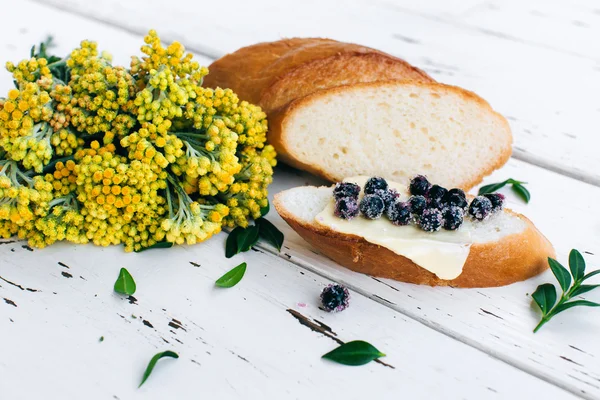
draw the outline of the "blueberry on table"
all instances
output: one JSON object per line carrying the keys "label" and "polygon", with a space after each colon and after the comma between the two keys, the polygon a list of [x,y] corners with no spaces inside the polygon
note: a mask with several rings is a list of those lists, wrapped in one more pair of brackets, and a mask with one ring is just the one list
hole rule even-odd
{"label": "blueberry on table", "polygon": [[338,199],[346,197],[357,198],[361,190],[360,186],[354,183],[346,182],[338,182],[335,186],[333,193],[335,199]]}
{"label": "blueberry on table", "polygon": [[409,225],[411,218],[411,206],[406,202],[396,201],[388,207],[386,213],[388,218],[393,224],[398,225]]}
{"label": "blueberry on table", "polygon": [[493,193],[489,194],[484,194],[483,196],[487,198],[491,202],[492,206],[492,212],[496,212],[501,210],[502,209],[504,205],[505,197],[503,194],[497,193]]}
{"label": "blueberry on table", "polygon": [[409,198],[408,202],[410,206],[411,210],[411,212],[415,215],[420,216],[427,206],[427,201],[425,197],[421,195],[414,195]]}
{"label": "blueberry on table", "polygon": [[340,218],[349,220],[354,218],[359,214],[359,210],[358,199],[351,197],[344,197],[336,200],[335,205],[334,211],[334,215]]}
{"label": "blueberry on table", "polygon": [[443,228],[447,230],[455,230],[459,228],[462,224],[464,219],[464,215],[463,208],[455,206],[450,206],[442,211],[443,223]]}
{"label": "blueberry on table", "polygon": [[320,296],[321,302],[323,307],[326,311],[333,312],[339,312],[345,310],[349,305],[349,299],[350,295],[348,289],[341,285],[331,284],[324,288]]}
{"label": "blueberry on table", "polygon": [[426,231],[431,232],[439,231],[442,227],[443,219],[442,213],[439,209],[433,208],[429,208],[424,210],[420,217],[418,221],[421,228]]}
{"label": "blueberry on table", "polygon": [[411,181],[409,187],[410,194],[415,195],[426,195],[429,190],[431,185],[425,176],[421,175],[416,175]]}
{"label": "blueberry on table", "polygon": [[363,197],[360,203],[360,211],[366,218],[371,219],[376,219],[380,217],[383,213],[385,209],[385,204],[382,198],[375,194],[368,194]]}
{"label": "blueberry on table", "polygon": [[386,180],[384,178],[380,177],[371,177],[366,183],[364,189],[365,194],[373,194],[378,190],[387,190],[388,188],[388,184]]}
{"label": "blueberry on table", "polygon": [[492,210],[492,204],[490,200],[486,197],[482,196],[477,196],[479,197],[474,198],[471,203],[468,210],[469,214],[472,218],[476,220],[481,221],[487,218],[490,214]]}

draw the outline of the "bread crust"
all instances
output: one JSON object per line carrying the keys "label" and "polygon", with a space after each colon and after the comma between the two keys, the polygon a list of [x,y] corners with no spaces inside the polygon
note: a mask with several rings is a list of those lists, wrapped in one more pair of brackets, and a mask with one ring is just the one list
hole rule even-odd
{"label": "bread crust", "polygon": [[407,258],[397,254],[386,248],[369,242],[360,237],[336,232],[315,223],[307,223],[296,218],[286,209],[281,199],[281,194],[276,194],[274,201],[274,206],[283,219],[304,239],[323,254],[341,265],[354,271],[373,276],[392,279],[403,282],[434,286],[447,286],[464,288],[491,287],[503,286],[528,279],[539,274],[548,268],[548,257],[556,258],[552,245],[537,229],[530,220],[522,215],[506,210],[526,222],[526,227],[521,233],[509,235],[496,242],[481,244],[477,243],[473,244],[461,275],[452,280],[442,280],[432,273],[420,267]]}
{"label": "bread crust", "polygon": [[[339,176],[329,171],[324,170],[318,166],[303,162],[300,155],[295,154],[294,149],[286,143],[286,126],[294,112],[302,107],[309,106],[323,97],[349,90],[359,90],[363,88],[377,88],[390,85],[399,85],[427,87],[434,91],[448,91],[453,92],[464,98],[475,101],[495,116],[496,116],[510,136],[510,141],[512,145],[512,134],[507,120],[500,114],[493,110],[489,103],[474,93],[458,87],[435,82],[415,82],[411,80],[393,80],[391,81],[360,83],[323,90],[293,101],[286,106],[271,113],[269,120],[269,141],[277,151],[279,159],[289,165],[309,172],[331,182],[337,182],[343,180],[345,176]],[[484,177],[505,164],[509,159],[512,153],[512,146],[507,146],[502,153],[499,153],[496,159],[490,159],[488,164],[481,169],[477,175],[463,182],[457,182],[452,186],[461,188],[467,191],[482,181]],[[370,175],[370,171],[363,171],[363,174]]]}
{"label": "bread crust", "polygon": [[393,80],[411,80],[415,82],[432,82],[433,80],[421,70],[400,59],[378,52],[364,52],[350,51],[350,52],[338,54],[308,61],[278,77],[270,86],[265,89],[259,103],[263,110],[268,114],[288,104],[292,101],[322,90],[345,85],[360,83]]}
{"label": "bread crust", "polygon": [[[290,101],[298,97],[292,97],[296,92],[291,91],[281,97],[269,89],[277,82],[285,86],[294,85],[293,77],[303,76],[309,85],[303,90],[298,90],[297,95],[305,95],[320,89],[312,86],[311,80],[320,77],[322,87],[333,87],[341,84],[339,78],[348,79],[348,83],[401,78],[403,74],[420,81],[434,81],[426,73],[403,60],[369,47],[319,38],[293,38],[272,42],[260,43],[240,49],[217,60],[209,66],[209,73],[204,79],[204,86],[230,88],[242,99],[261,106],[268,115],[274,109],[270,102],[276,102],[279,108],[284,100]],[[390,71],[380,77],[373,72],[381,68],[380,62],[384,62]],[[362,59],[362,69],[352,65],[352,59]],[[345,65],[347,71],[338,71],[335,66],[327,67],[328,63],[335,63],[337,67]],[[266,103],[261,101],[264,95]],[[361,58],[368,55],[373,57]]]}

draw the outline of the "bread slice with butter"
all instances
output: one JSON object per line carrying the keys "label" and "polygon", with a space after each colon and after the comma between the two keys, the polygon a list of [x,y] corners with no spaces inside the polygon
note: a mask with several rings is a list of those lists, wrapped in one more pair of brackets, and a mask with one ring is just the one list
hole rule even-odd
{"label": "bread slice with butter", "polygon": [[[303,238],[327,257],[352,270],[366,274],[416,284],[462,287],[493,287],[506,285],[533,277],[548,268],[548,257],[555,257],[554,249],[550,243],[526,217],[505,208],[495,216],[481,222],[472,222],[472,242],[460,274],[452,279],[442,279],[432,272],[418,265],[410,259],[387,248],[370,242],[361,236],[341,232],[317,221],[317,216],[329,207],[332,197],[332,187],[305,186],[283,191],[275,196],[274,205],[277,211],[288,224]],[[420,252],[427,252],[427,240],[418,243]],[[444,261],[441,257],[436,266],[439,275],[444,267]],[[405,226],[395,226],[390,224],[391,229],[400,230],[413,228]],[[378,221],[365,221],[366,225]],[[351,225],[355,220],[345,221]],[[446,236],[454,234],[445,231]],[[431,247],[436,244],[432,240]]]}

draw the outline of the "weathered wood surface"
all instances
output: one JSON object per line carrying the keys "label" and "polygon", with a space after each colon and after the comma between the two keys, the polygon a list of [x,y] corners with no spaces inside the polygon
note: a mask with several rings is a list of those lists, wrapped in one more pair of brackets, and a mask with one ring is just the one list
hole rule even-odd
{"label": "weathered wood surface", "polygon": [[[600,398],[600,346],[596,338],[600,322],[594,309],[575,309],[556,318],[536,335],[530,333],[538,317],[529,295],[539,283],[553,280],[551,273],[504,288],[475,290],[441,289],[409,285],[353,273],[320,256],[287,227],[273,210],[268,217],[286,233],[286,242],[279,259],[268,245],[230,260],[223,258],[224,234],[203,245],[127,255],[120,249],[62,245],[31,252],[19,242],[0,245],[0,351],[0,392],[12,398],[61,397],[112,398],[190,398],[210,394],[212,398],[304,398],[314,394],[356,397],[402,393],[412,398],[529,398],[535,395],[550,398]],[[510,206],[530,217],[553,242],[562,261],[573,246],[584,252],[590,268],[600,267],[600,214],[595,210],[600,188],[533,165],[537,164],[598,184],[596,127],[600,125],[597,98],[600,82],[599,59],[592,40],[576,29],[599,30],[592,2],[544,3],[458,1],[429,3],[351,2],[343,9],[319,2],[210,4],[169,2],[51,0],[52,7],[30,2],[13,3],[0,18],[9,34],[0,39],[1,62],[26,57],[28,48],[50,33],[56,38],[58,53],[65,53],[83,38],[97,39],[122,64],[140,47],[142,33],[151,27],[169,39],[177,39],[200,54],[201,63],[250,42],[294,35],[318,35],[359,42],[394,52],[421,66],[438,79],[476,90],[511,118],[516,140],[516,155],[527,162],[511,160],[507,166],[487,179],[487,183],[511,177],[528,181],[533,197],[529,206],[509,194]],[[361,368],[341,367],[318,358],[335,346],[327,327],[341,340],[366,339],[388,354],[385,361],[397,367],[393,370],[375,363]],[[320,288],[332,281],[348,284],[354,294],[351,309],[339,314],[328,314],[316,308]],[[131,302],[111,292],[121,266],[127,267],[138,281],[138,292]],[[213,281],[244,259],[250,264],[245,279],[232,290],[216,290]],[[271,193],[317,180],[284,167],[277,170]],[[179,351],[181,360],[162,360],[144,388],[135,390],[147,362],[154,353],[168,349]],[[10,86],[7,72],[0,72],[0,94]],[[526,27],[539,17],[542,34]],[[247,16],[266,13],[263,21]],[[600,295],[591,292],[588,299],[598,301]],[[568,127],[574,139],[560,132]],[[564,80],[555,77],[573,70]]]}

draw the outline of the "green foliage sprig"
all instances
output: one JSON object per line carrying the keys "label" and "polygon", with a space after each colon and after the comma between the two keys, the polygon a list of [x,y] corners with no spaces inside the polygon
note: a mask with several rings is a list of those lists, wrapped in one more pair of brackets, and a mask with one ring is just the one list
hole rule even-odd
{"label": "green foliage sprig", "polygon": [[525,187],[526,182],[520,181],[510,178],[502,182],[495,183],[483,186],[479,189],[479,195],[481,195],[495,192],[509,184],[512,185],[512,190],[527,203],[529,203],[531,196],[530,192]]}

